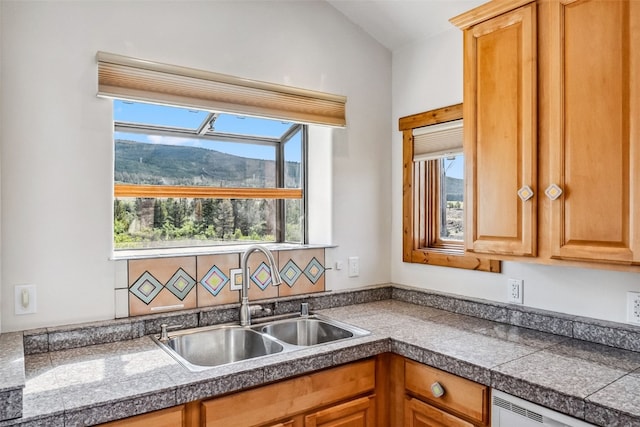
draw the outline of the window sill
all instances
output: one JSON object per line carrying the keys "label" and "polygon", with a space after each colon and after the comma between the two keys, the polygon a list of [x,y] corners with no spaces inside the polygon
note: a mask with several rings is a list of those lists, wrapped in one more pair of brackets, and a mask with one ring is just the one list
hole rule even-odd
{"label": "window sill", "polygon": [[[160,248],[146,249],[124,250],[115,251],[109,259],[114,261],[123,260],[129,260],[189,256],[222,254],[229,253],[243,253],[246,249],[255,244],[254,242],[249,244],[244,244],[220,246],[211,246],[178,248]],[[304,244],[270,243],[259,244],[272,251],[283,251],[307,249],[323,249],[336,247],[336,245],[316,244]]]}
{"label": "window sill", "polygon": [[500,273],[501,271],[501,264],[499,260],[486,259],[450,250],[426,249],[414,249],[409,252],[404,254],[403,262],[432,265],[482,271]]}

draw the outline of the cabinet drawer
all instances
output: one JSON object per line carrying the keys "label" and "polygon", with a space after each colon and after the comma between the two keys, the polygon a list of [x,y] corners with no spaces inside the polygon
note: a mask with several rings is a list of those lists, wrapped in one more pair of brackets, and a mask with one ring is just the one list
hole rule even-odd
{"label": "cabinet drawer", "polygon": [[214,399],[202,403],[202,414],[204,425],[219,426],[241,426],[245,427],[263,425],[290,417],[307,411],[366,393],[374,390],[375,384],[375,360],[367,360],[288,380],[219,398]]}
{"label": "cabinet drawer", "polygon": [[[405,387],[407,391],[414,394],[422,400],[464,418],[483,425],[487,425],[489,420],[489,388],[485,386],[463,378],[408,360],[405,363]],[[432,384],[438,382],[442,387],[445,393],[440,397],[435,397],[431,389]]]}
{"label": "cabinet drawer", "polygon": [[472,427],[474,425],[463,420],[420,401],[414,398],[407,398],[405,401],[405,422],[404,427]]}

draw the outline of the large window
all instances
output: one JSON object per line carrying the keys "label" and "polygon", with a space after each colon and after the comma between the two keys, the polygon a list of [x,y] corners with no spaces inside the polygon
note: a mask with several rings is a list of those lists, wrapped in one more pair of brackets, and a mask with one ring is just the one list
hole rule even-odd
{"label": "large window", "polygon": [[466,255],[464,249],[464,159],[461,142],[455,143],[454,138],[461,138],[459,126],[450,125],[462,118],[462,104],[451,106],[399,119],[399,127],[403,135],[403,260],[407,262],[500,272],[500,262]]}
{"label": "large window", "polygon": [[304,201],[306,126],[297,123],[244,116],[114,99],[113,103],[115,168],[114,173],[114,248],[119,249],[181,247],[256,242],[305,242],[305,205]]}
{"label": "large window", "polygon": [[346,96],[299,88],[104,52],[96,54],[98,77],[98,96],[113,100],[115,169],[114,174],[114,247],[120,249],[174,247],[253,242],[287,242],[306,243],[306,182],[307,125],[346,127]]}

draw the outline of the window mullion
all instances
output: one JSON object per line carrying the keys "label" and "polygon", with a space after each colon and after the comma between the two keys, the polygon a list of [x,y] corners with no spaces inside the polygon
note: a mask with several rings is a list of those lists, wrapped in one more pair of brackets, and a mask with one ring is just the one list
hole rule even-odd
{"label": "window mullion", "polygon": [[[276,148],[276,188],[283,188],[285,180],[285,143],[282,139]],[[286,225],[284,199],[278,199],[275,201],[276,209],[276,242],[285,242],[285,237]]]}

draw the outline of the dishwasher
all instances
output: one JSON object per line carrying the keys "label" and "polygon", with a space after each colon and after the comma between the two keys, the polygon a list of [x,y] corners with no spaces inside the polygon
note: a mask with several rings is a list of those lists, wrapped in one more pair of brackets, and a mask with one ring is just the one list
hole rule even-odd
{"label": "dishwasher", "polygon": [[492,391],[492,427],[540,427],[544,426],[559,427],[594,427],[593,425],[585,422],[540,406],[519,398],[494,389]]}

